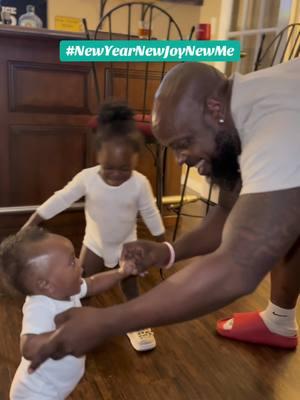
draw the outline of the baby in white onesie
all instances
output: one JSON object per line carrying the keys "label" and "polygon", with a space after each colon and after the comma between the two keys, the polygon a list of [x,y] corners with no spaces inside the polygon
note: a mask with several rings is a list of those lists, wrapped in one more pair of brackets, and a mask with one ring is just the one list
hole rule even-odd
{"label": "baby in white onesie", "polygon": [[[141,146],[141,137],[137,129],[132,110],[125,105],[114,103],[106,103],[101,107],[98,120],[99,124],[97,136],[97,158],[99,165],[81,171],[62,189],[58,191],[37,209],[24,226],[33,226],[51,218],[66,209],[73,203],[85,196],[85,208],[86,228],[80,258],[80,263],[84,270],[84,276],[103,271],[108,268],[113,268],[118,265],[123,244],[137,239],[136,224],[138,214],[140,214],[154,237],[163,242],[165,229],[151,189],[150,183],[145,176],[135,170]],[[138,351],[152,350],[156,345],[155,338],[150,328],[139,332],[132,332],[127,334],[133,347]],[[130,277],[120,284],[127,301],[139,295],[137,277]]]}
{"label": "baby in white onesie", "polygon": [[21,347],[22,359],[14,377],[10,392],[10,400],[63,400],[71,393],[84,374],[85,368],[85,357],[78,358],[71,356],[67,356],[60,360],[49,359],[33,373],[28,372],[30,363],[27,359],[35,351],[52,335],[56,328],[55,317],[60,313],[74,307],[81,307],[80,298],[98,294],[108,289],[130,275],[130,267],[126,266],[126,271],[120,268],[92,276],[84,280],[82,278],[82,269],[78,261],[75,257],[73,245],[69,240],[61,236],[50,233],[39,227],[29,227],[5,239],[0,246],[0,258],[1,274],[5,281],[27,297],[23,309],[23,317],[21,337]]}

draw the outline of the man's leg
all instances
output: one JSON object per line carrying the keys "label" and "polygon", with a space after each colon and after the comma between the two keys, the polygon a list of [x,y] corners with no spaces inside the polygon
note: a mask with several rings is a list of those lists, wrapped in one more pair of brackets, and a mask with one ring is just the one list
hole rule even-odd
{"label": "man's leg", "polygon": [[281,262],[271,271],[271,299],[266,309],[258,314],[257,312],[236,314],[233,318],[223,321],[218,321],[217,326],[218,333],[226,337],[247,342],[252,342],[271,345],[277,347],[283,347],[292,348],[296,347],[297,341],[296,305],[300,290],[300,237],[298,239]]}
{"label": "man's leg", "polygon": [[271,275],[271,302],[283,308],[290,309],[295,308],[300,291],[300,237],[279,265],[272,270]]}

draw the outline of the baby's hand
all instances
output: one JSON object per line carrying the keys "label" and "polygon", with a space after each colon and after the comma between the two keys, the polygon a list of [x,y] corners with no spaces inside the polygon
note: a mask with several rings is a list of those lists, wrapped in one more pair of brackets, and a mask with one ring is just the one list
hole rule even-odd
{"label": "baby's hand", "polygon": [[147,272],[149,271],[145,271],[141,273],[140,274],[134,262],[128,261],[120,260],[119,265],[120,265],[119,270],[120,273],[124,275],[124,277],[130,276],[131,275],[135,275],[144,276],[149,273]]}
{"label": "baby's hand", "polygon": [[138,272],[136,268],[135,267],[134,263],[129,262],[125,262],[120,260],[119,264],[120,266],[118,271],[125,277],[132,275],[137,275]]}

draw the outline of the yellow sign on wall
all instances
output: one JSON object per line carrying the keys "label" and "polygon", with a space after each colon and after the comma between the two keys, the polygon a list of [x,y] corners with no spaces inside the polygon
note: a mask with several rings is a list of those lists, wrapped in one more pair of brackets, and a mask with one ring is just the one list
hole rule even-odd
{"label": "yellow sign on wall", "polygon": [[55,30],[65,31],[74,32],[81,32],[83,31],[83,27],[82,20],[79,18],[63,16],[55,16]]}

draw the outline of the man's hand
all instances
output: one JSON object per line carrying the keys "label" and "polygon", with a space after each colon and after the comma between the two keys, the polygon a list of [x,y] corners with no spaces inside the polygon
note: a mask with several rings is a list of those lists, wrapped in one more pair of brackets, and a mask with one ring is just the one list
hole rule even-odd
{"label": "man's hand", "polygon": [[49,341],[49,339],[53,333],[54,331],[50,332],[48,332],[37,335],[35,334],[26,334],[21,336],[21,341],[20,345],[21,349],[21,353],[24,358],[28,360],[30,360],[32,356],[39,352],[40,348]]}
{"label": "man's hand", "polygon": [[[100,314],[106,311],[88,307],[81,308],[73,308],[56,316],[55,321],[57,328],[49,337],[48,340],[41,345],[35,347],[35,351],[31,352],[29,359],[31,360],[29,371],[31,373],[35,371],[41,364],[49,358],[60,359],[68,355],[79,357],[98,345],[109,335],[108,328],[109,325],[104,323],[100,328],[101,321],[104,322],[105,318],[102,319]],[[32,338],[32,341],[36,340],[39,341],[39,335],[36,335],[36,338]]]}
{"label": "man's hand", "polygon": [[137,241],[124,244],[120,260],[121,265],[125,265],[129,264],[132,270],[132,273],[137,274],[143,272],[149,268],[153,266],[161,268],[169,263],[170,257],[170,252],[166,244],[143,240],[139,240]]}

